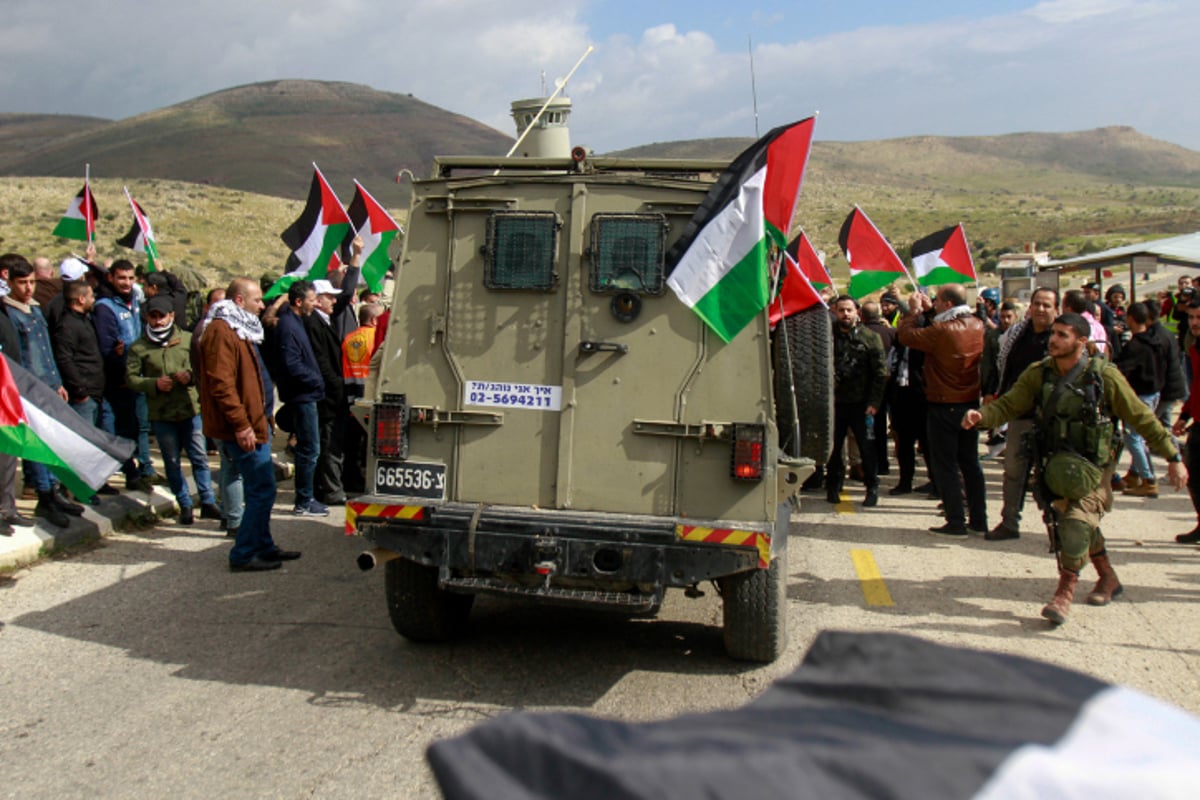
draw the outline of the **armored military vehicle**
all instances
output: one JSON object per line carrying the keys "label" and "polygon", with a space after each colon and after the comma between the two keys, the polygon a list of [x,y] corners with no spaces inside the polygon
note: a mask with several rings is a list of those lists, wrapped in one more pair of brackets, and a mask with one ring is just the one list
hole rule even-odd
{"label": "armored military vehicle", "polygon": [[553,116],[534,119],[540,101],[514,102],[514,116],[560,144],[546,153],[536,136],[521,143],[521,157],[439,157],[429,179],[416,181],[375,388],[360,405],[369,431],[368,494],[347,503],[347,527],[374,543],[359,565],[386,564],[386,601],[396,631],[414,641],[439,641],[462,633],[475,595],[486,593],[538,602],[610,609],[628,615],[655,615],[669,587],[700,594],[699,584],[713,580],[722,596],[725,649],[734,658],[771,662],[786,643],[786,559],[791,502],[814,462],[789,455],[827,456],[831,370],[829,320],[824,308],[789,319],[790,345],[776,346],[765,314],[725,345],[667,288],[667,254],[726,162],[603,158],[562,146],[569,103],[552,104]]}

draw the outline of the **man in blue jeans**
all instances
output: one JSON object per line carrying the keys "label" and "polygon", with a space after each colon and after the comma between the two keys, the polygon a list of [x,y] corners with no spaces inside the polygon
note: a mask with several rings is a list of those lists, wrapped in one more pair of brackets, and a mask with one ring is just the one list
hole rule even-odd
{"label": "man in blue jeans", "polygon": [[[33,295],[35,286],[34,268],[24,257],[14,254],[0,255],[0,269],[7,272],[10,293],[3,298],[3,307],[16,331],[19,345],[19,362],[66,401],[68,397],[54,359],[47,324]],[[83,514],[83,507],[66,499],[61,493],[63,489],[44,464],[32,461],[25,461],[25,482],[34,486],[39,498],[33,515],[43,518],[56,527],[67,527],[69,523],[68,515],[79,516]]]}
{"label": "man in blue jeans", "polygon": [[193,501],[182,471],[182,456],[187,455],[200,502],[201,518],[221,520],[222,514],[216,506],[199,413],[199,400],[191,360],[191,334],[175,325],[173,301],[164,294],[151,297],[144,306],[145,324],[141,337],[128,350],[126,381],[128,386],[146,397],[152,427],[160,448],[169,484],[180,508],[179,523],[190,526],[194,521]]}
{"label": "man in blue jeans", "polygon": [[300,558],[300,552],[283,550],[276,545],[270,533],[270,516],[277,492],[270,449],[267,402],[263,379],[264,367],[256,349],[263,339],[263,328],[258,316],[263,307],[261,286],[250,278],[237,278],[230,284],[225,299],[212,306],[201,340],[200,396],[204,433],[218,442],[223,454],[237,469],[243,481],[244,508],[235,543],[229,555],[230,570],[236,572],[252,572],[278,569],[282,561]]}
{"label": "man in blue jeans", "polygon": [[320,448],[318,404],[325,396],[324,381],[303,319],[313,312],[315,305],[315,291],[310,283],[299,279],[288,288],[288,303],[279,313],[275,336],[279,369],[278,387],[281,399],[292,412],[293,431],[296,435],[295,456],[296,461],[294,514],[304,516],[328,516],[328,507],[314,498],[314,481]]}
{"label": "man in blue jeans", "polygon": [[109,267],[107,282],[98,284],[92,318],[101,352],[105,363],[105,394],[114,413],[116,434],[137,441],[136,459],[132,458],[123,465],[127,489],[151,492],[155,474],[149,451],[149,419],[145,396],[129,389],[125,382],[127,351],[142,333],[140,306],[134,291],[134,264],[121,258]]}

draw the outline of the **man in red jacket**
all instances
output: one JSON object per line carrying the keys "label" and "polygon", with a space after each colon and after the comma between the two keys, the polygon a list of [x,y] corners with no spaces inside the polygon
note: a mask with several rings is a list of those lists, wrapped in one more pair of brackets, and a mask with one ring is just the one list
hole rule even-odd
{"label": "man in red jacket", "polygon": [[[986,487],[978,456],[978,433],[976,429],[964,430],[960,423],[966,411],[978,408],[980,396],[980,366],[984,336],[984,324],[967,304],[963,286],[948,284],[939,289],[934,300],[919,292],[909,296],[909,312],[898,325],[898,339],[901,344],[926,353],[923,374],[928,405],[927,432],[933,478],[942,500],[946,524],[929,529],[933,533],[960,538],[968,536],[968,528],[980,533],[987,533]],[[967,502],[964,510],[963,493],[965,486]]]}

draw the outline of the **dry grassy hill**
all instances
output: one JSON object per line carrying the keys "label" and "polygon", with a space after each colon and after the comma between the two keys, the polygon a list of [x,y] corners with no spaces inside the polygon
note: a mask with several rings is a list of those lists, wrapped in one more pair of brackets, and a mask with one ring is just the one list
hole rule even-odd
{"label": "dry grassy hill", "polygon": [[[814,142],[796,221],[831,258],[835,271],[846,269],[836,239],[842,221],[856,203],[863,208],[903,255],[917,237],[963,221],[979,267],[987,267],[1000,252],[1019,249],[1028,240],[1048,246],[1054,256],[1065,257],[1158,236],[1200,230],[1200,153],[1148,137],[1127,126],[1071,133],[1025,133],[985,137],[913,137],[880,141]],[[715,139],[655,144],[623,151],[614,155],[666,157],[732,157],[751,143],[751,139]]]}
{"label": "dry grassy hill", "polygon": [[27,176],[81,176],[86,161],[96,177],[172,179],[292,198],[306,196],[314,160],[339,192],[357,178],[386,206],[402,204],[402,195],[395,183],[397,173],[405,168],[422,177],[428,173],[434,154],[504,153],[513,139],[491,128],[406,95],[378,91],[362,85],[334,82],[279,80],[228,89],[134,117],[47,139],[39,149],[12,152],[0,141],[0,174]]}
{"label": "dry grassy hill", "polygon": [[[312,81],[275,81],[233,88],[121,121],[46,115],[0,115],[0,175],[27,177],[0,178],[0,249],[59,258],[77,245],[52,239],[48,233],[79,186],[84,162],[90,162],[101,212],[101,253],[117,255],[113,241],[129,228],[129,211],[119,188],[125,182],[152,217],[165,260],[197,269],[215,286],[235,274],[278,272],[286,255],[277,235],[299,212],[315,160],[347,203],[356,177],[399,217],[408,202],[393,180],[401,168],[425,176],[434,154],[502,154],[513,140],[503,133],[413,98],[353,84]],[[1060,258],[1158,236],[1200,230],[1200,153],[1147,137],[1126,126],[1073,133],[1026,133],[985,137],[912,137],[892,140],[814,143],[796,221],[829,256],[835,274],[846,272],[835,237],[852,206],[862,206],[903,256],[915,238],[963,221],[980,267],[986,270],[999,254],[1035,240]],[[751,143],[750,139],[717,139],[650,144],[614,156],[731,158]]]}
{"label": "dry grassy hill", "polygon": [[[164,268],[197,273],[206,287],[226,286],[231,277],[243,275],[281,274],[288,253],[278,234],[299,215],[303,202],[224,188],[183,182],[151,179],[128,181],[128,189],[151,217]],[[49,235],[81,184],[80,178],[8,178],[0,178],[0,252],[18,252],[28,257],[47,256],[57,262],[73,252],[82,253],[83,243],[57,239]],[[99,213],[96,246],[101,257],[129,258],[138,264],[145,258],[114,243],[129,230],[133,216],[122,191],[123,181],[104,179],[92,181]]]}

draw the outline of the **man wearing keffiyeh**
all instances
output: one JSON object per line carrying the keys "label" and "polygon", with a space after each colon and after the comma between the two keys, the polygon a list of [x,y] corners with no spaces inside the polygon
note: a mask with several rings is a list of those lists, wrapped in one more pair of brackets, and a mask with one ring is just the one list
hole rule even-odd
{"label": "man wearing keffiyeh", "polygon": [[277,493],[269,442],[270,432],[263,374],[265,370],[256,346],[263,338],[262,326],[257,314],[263,309],[262,290],[255,280],[237,277],[228,287],[225,300],[215,303],[210,310],[201,340],[200,394],[204,433],[218,442],[224,456],[236,465],[244,484],[244,509],[234,546],[230,553],[230,569],[235,572],[272,570],[280,567],[282,561],[300,558],[300,552],[280,549],[273,540],[270,531],[270,514]]}

